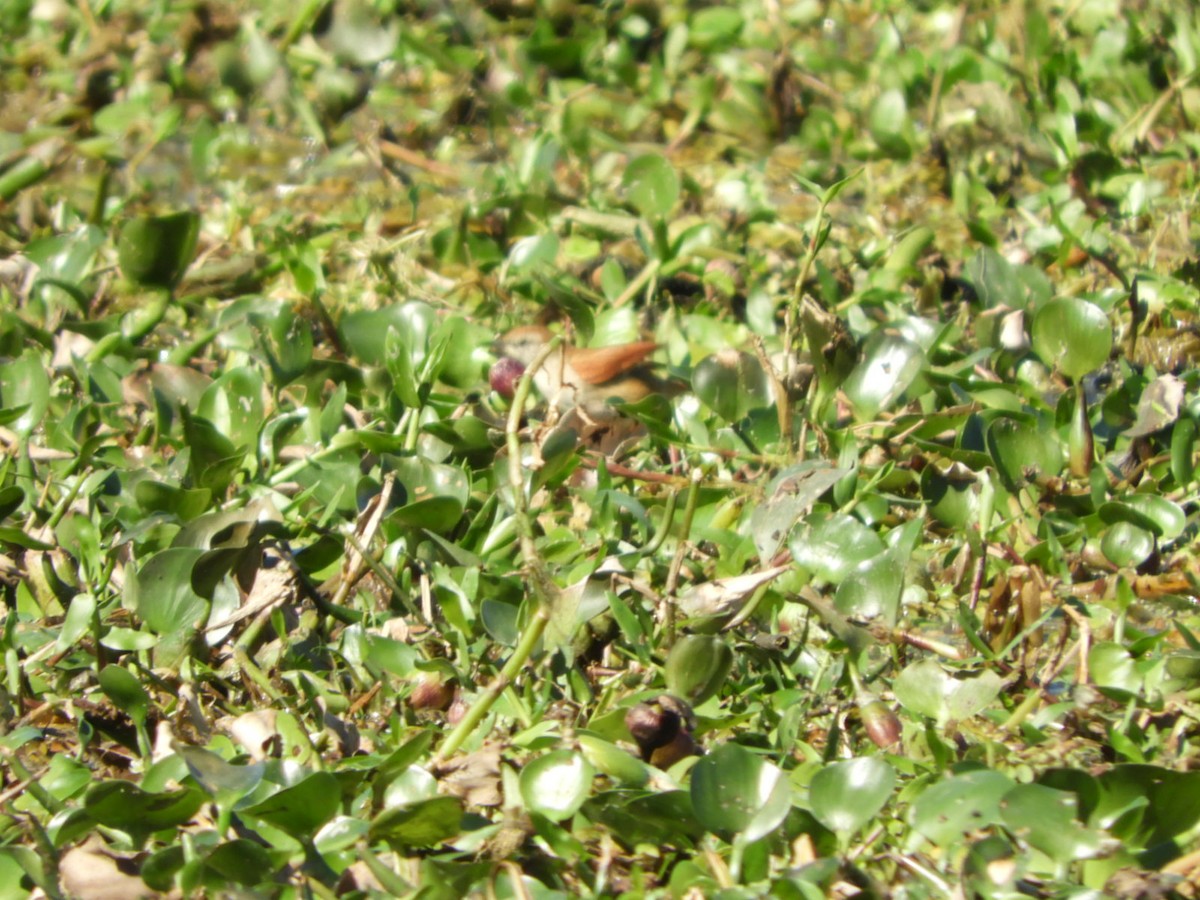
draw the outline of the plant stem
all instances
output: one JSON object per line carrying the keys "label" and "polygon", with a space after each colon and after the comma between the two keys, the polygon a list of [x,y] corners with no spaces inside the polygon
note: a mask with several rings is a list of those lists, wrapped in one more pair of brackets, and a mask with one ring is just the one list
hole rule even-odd
{"label": "plant stem", "polygon": [[485,717],[506,688],[512,683],[531,657],[547,626],[558,592],[534,544],[533,526],[528,514],[519,435],[521,419],[530,393],[533,376],[549,357],[562,343],[559,335],[547,343],[527,368],[515,391],[506,430],[511,498],[523,557],[534,599],[534,612],[511,656],[497,677],[478,697],[435,754],[433,761],[436,765],[455,754]]}

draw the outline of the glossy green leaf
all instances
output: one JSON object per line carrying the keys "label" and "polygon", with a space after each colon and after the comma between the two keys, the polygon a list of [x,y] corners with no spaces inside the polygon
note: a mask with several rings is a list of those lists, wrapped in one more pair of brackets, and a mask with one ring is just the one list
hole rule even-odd
{"label": "glossy green leaf", "polygon": [[986,431],[987,449],[1003,481],[1011,490],[1027,483],[1057,476],[1063,470],[1063,450],[1054,432],[1042,429],[1032,417],[1003,415],[992,420]]}
{"label": "glossy green leaf", "polygon": [[1146,560],[1153,553],[1155,544],[1154,536],[1152,532],[1125,521],[1119,521],[1105,530],[1100,543],[1101,550],[1106,558],[1115,565],[1121,567],[1136,567]]}
{"label": "glossy green leaf", "polygon": [[131,782],[120,780],[99,782],[89,789],[83,800],[83,807],[92,818],[103,825],[140,834],[181,826],[195,815],[206,800],[198,790],[185,788],[159,793],[146,792]]}
{"label": "glossy green leaf", "polygon": [[979,769],[943,778],[930,785],[916,799],[910,808],[909,819],[914,829],[938,847],[951,847],[966,836],[980,829],[984,829],[1001,821],[1001,803],[1004,797],[1014,786],[1013,780],[1003,773],[988,769]]}
{"label": "glossy green leaf", "polygon": [[645,219],[663,219],[670,214],[678,199],[680,191],[679,178],[674,168],[664,157],[652,153],[634,158],[626,167],[622,180],[629,201]]}
{"label": "glossy green leaf", "polygon": [[1075,297],[1062,297],[1051,301],[1042,306],[1033,317],[1031,333],[1034,348],[1043,361],[1058,368],[1063,374],[1074,381],[1101,367],[1107,360],[1112,347],[1112,327],[1105,313],[1090,302]]}
{"label": "glossy green leaf", "polygon": [[261,801],[239,809],[241,815],[259,819],[295,837],[308,837],[335,815],[341,803],[341,790],[337,779],[330,772],[318,771],[306,776],[294,784],[283,788]]}
{"label": "glossy green leaf", "polygon": [[718,692],[725,681],[733,662],[733,651],[724,639],[715,635],[697,635],[685,635],[676,641],[668,656],[664,671],[667,688],[671,693],[686,700],[693,706],[697,706]]}
{"label": "glossy green leaf", "polygon": [[783,772],[763,758],[736,744],[727,743],[700,760],[692,769],[690,794],[696,818],[708,830],[729,835],[739,835],[745,843],[757,840],[771,833],[781,823],[791,807],[791,791]]}
{"label": "glossy green leaf", "polygon": [[1037,784],[1022,784],[1014,787],[1003,798],[1000,808],[1002,821],[1019,839],[1025,841],[1058,863],[1063,864],[1096,856],[1102,848],[1101,835],[1084,827],[1076,818],[1077,800],[1073,794]]}
{"label": "glossy green leaf", "polygon": [[254,791],[262,781],[265,773],[265,766],[262,762],[240,765],[230,763],[211,751],[202,748],[177,744],[176,751],[184,760],[189,773],[204,791],[210,795],[219,805],[228,806]]}
{"label": "glossy green leaf", "polygon": [[122,227],[117,242],[118,258],[122,273],[126,278],[140,286],[173,290],[193,260],[200,229],[200,217],[190,210],[162,216],[137,218],[129,221]]}
{"label": "glossy green leaf", "polygon": [[459,833],[463,816],[462,804],[456,797],[438,796],[409,805],[384,810],[372,820],[369,834],[371,840],[383,840],[400,847],[428,847],[435,846],[454,837]]}
{"label": "glossy green leaf", "polygon": [[824,461],[810,460],[781,470],[767,485],[763,502],[756,505],[750,519],[751,532],[761,559],[772,559],[785,541],[795,522],[812,508],[813,504],[827,491],[853,470],[831,466]]}
{"label": "glossy green leaf", "polygon": [[882,411],[889,409],[904,393],[921,372],[925,364],[925,356],[920,346],[907,338],[895,333],[881,329],[873,334],[862,349],[861,359],[842,384],[842,389],[854,409],[856,417],[861,421],[873,419]]}
{"label": "glossy green leaf", "polygon": [[952,675],[930,658],[910,664],[897,677],[894,683],[896,698],[910,712],[933,719],[940,725],[953,721],[963,721],[978,713],[996,698],[1002,686],[1001,678],[990,670]]}
{"label": "glossy green leaf", "polygon": [[920,482],[922,498],[929,504],[930,514],[938,521],[951,528],[961,531],[978,521],[980,503],[979,494],[979,483],[969,469],[957,463],[945,472],[932,465],[925,467],[921,474]]}
{"label": "glossy green leaf", "polygon": [[765,375],[757,359],[749,353],[728,351],[710,356],[700,361],[692,373],[692,386],[698,398],[707,406],[728,422],[736,422],[743,418],[752,410],[768,406],[771,401],[769,386]]}
{"label": "glossy green leaf", "polygon": [[582,754],[568,750],[556,750],[538,757],[524,766],[520,774],[520,788],[523,801],[528,810],[539,813],[554,822],[563,821],[576,813],[590,794],[595,773],[592,766]]}
{"label": "glossy green leaf", "polygon": [[851,516],[843,514],[815,514],[793,530],[789,545],[795,563],[823,581],[839,584],[856,569],[884,553],[885,545],[876,533]]}
{"label": "glossy green leaf", "polygon": [[125,712],[136,725],[143,725],[147,718],[150,706],[150,698],[140,681],[128,670],[118,665],[108,665],[103,668],[97,676],[100,687],[117,708]]}
{"label": "glossy green leaf", "polygon": [[829,829],[842,834],[852,834],[874,819],[890,797],[896,780],[895,769],[878,757],[860,757],[825,766],[813,776],[809,788],[809,802],[816,818]]}

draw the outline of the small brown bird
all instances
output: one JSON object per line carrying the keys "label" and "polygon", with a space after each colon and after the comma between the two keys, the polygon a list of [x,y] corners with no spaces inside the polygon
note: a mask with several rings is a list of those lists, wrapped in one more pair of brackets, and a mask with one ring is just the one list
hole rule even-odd
{"label": "small brown bird", "polygon": [[[548,402],[562,411],[577,407],[593,419],[611,416],[610,399],[633,403],[655,393],[671,397],[684,387],[678,382],[658,377],[651,370],[646,358],[660,345],[650,341],[640,341],[608,347],[582,348],[560,345],[533,375],[535,385]],[[553,335],[547,328],[540,326],[520,326],[503,335],[496,344],[498,352],[529,366]]]}

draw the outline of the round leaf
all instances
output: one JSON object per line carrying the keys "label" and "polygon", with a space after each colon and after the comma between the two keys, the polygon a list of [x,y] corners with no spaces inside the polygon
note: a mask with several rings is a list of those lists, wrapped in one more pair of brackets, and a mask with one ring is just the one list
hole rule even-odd
{"label": "round leaf", "polygon": [[672,648],[665,667],[665,678],[668,691],[696,706],[702,703],[717,692],[723,684],[733,662],[733,653],[727,642],[719,636],[695,634],[681,637]]}
{"label": "round leaf", "polygon": [[1077,798],[1073,794],[1038,784],[1021,784],[1010,790],[1001,802],[1001,813],[1004,823],[1019,837],[1061,865],[1094,856],[1099,852],[1101,842],[1100,835],[1083,827],[1076,819]]}
{"label": "round leaf", "polygon": [[1101,549],[1105,557],[1117,567],[1136,567],[1149,558],[1154,549],[1154,537],[1151,532],[1125,521],[1120,521],[1107,528],[1101,539]]}
{"label": "round leaf", "polygon": [[898,400],[921,372],[925,361],[924,353],[919,345],[905,337],[889,331],[876,331],[864,346],[861,359],[847,377],[842,387],[859,420],[869,420]]}
{"label": "round leaf", "polygon": [[872,530],[851,516],[840,513],[829,515],[814,515],[795,529],[789,544],[795,563],[820,579],[838,585],[857,567],[883,554],[886,548],[881,538]]}
{"label": "round leaf", "polygon": [[886,803],[895,784],[896,774],[890,765],[877,757],[862,757],[829,765],[816,773],[811,781],[809,799],[814,816],[829,829],[844,834],[853,833],[872,819]]}
{"label": "round leaf", "polygon": [[911,712],[934,719],[941,725],[949,721],[962,721],[974,715],[988,705],[999,693],[1002,683],[998,675],[989,670],[954,677],[948,673],[935,661],[928,659],[909,664],[894,681],[894,692],[900,703]]}
{"label": "round leaf", "polygon": [[1057,476],[1063,468],[1063,457],[1061,445],[1053,432],[1041,430],[1031,416],[1003,415],[994,419],[987,428],[986,439],[987,449],[1003,481],[1014,489],[1028,482]]}
{"label": "round leaf", "polygon": [[664,158],[655,154],[647,154],[636,158],[628,164],[623,177],[623,183],[629,200],[645,219],[661,219],[667,217],[674,207],[680,192],[680,184],[678,176],[671,164]]}
{"label": "round leaf", "polygon": [[980,769],[940,780],[929,787],[913,802],[909,817],[913,828],[937,846],[948,848],[965,835],[1000,821],[1000,802],[1015,784],[1009,776],[992,770]]}
{"label": "round leaf", "polygon": [[124,276],[139,286],[173,289],[194,257],[200,223],[200,217],[190,210],[163,216],[137,218],[126,223],[120,233],[117,243],[119,265]]}
{"label": "round leaf", "polygon": [[751,354],[733,351],[723,351],[700,361],[693,372],[692,379],[693,388],[698,398],[707,406],[728,422],[737,422],[754,409],[770,405],[770,389],[765,375],[759,363]]}
{"label": "round leaf", "polygon": [[329,772],[319,771],[311,774],[289,787],[285,787],[260,802],[240,810],[240,814],[260,819],[294,837],[309,837],[336,814],[341,801],[341,791],[337,778]]}
{"label": "round leaf", "polygon": [[568,750],[558,750],[546,754],[532,761],[522,769],[520,776],[520,788],[522,797],[527,808],[544,816],[552,821],[561,821],[575,814],[589,795],[594,775],[593,767],[582,754]]}
{"label": "round leaf", "polygon": [[1077,380],[1102,366],[1108,358],[1112,347],[1112,328],[1106,314],[1092,303],[1078,298],[1066,297],[1052,300],[1040,307],[1034,316],[1031,329],[1033,347],[1046,365],[1054,365],[1070,379]]}
{"label": "round leaf", "polygon": [[770,833],[783,821],[791,807],[791,791],[783,772],[772,764],[737,744],[726,744],[702,759],[692,769],[690,792],[696,818],[707,830],[728,834],[737,834],[746,842],[756,840]]}

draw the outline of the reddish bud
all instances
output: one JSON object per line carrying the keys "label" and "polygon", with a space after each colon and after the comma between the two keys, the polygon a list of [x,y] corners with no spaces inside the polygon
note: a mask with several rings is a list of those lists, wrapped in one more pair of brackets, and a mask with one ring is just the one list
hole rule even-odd
{"label": "reddish bud", "polygon": [[493,390],[507,399],[511,399],[515,392],[517,383],[525,371],[525,366],[517,360],[510,357],[505,357],[498,360],[491,368],[489,372],[489,382]]}

